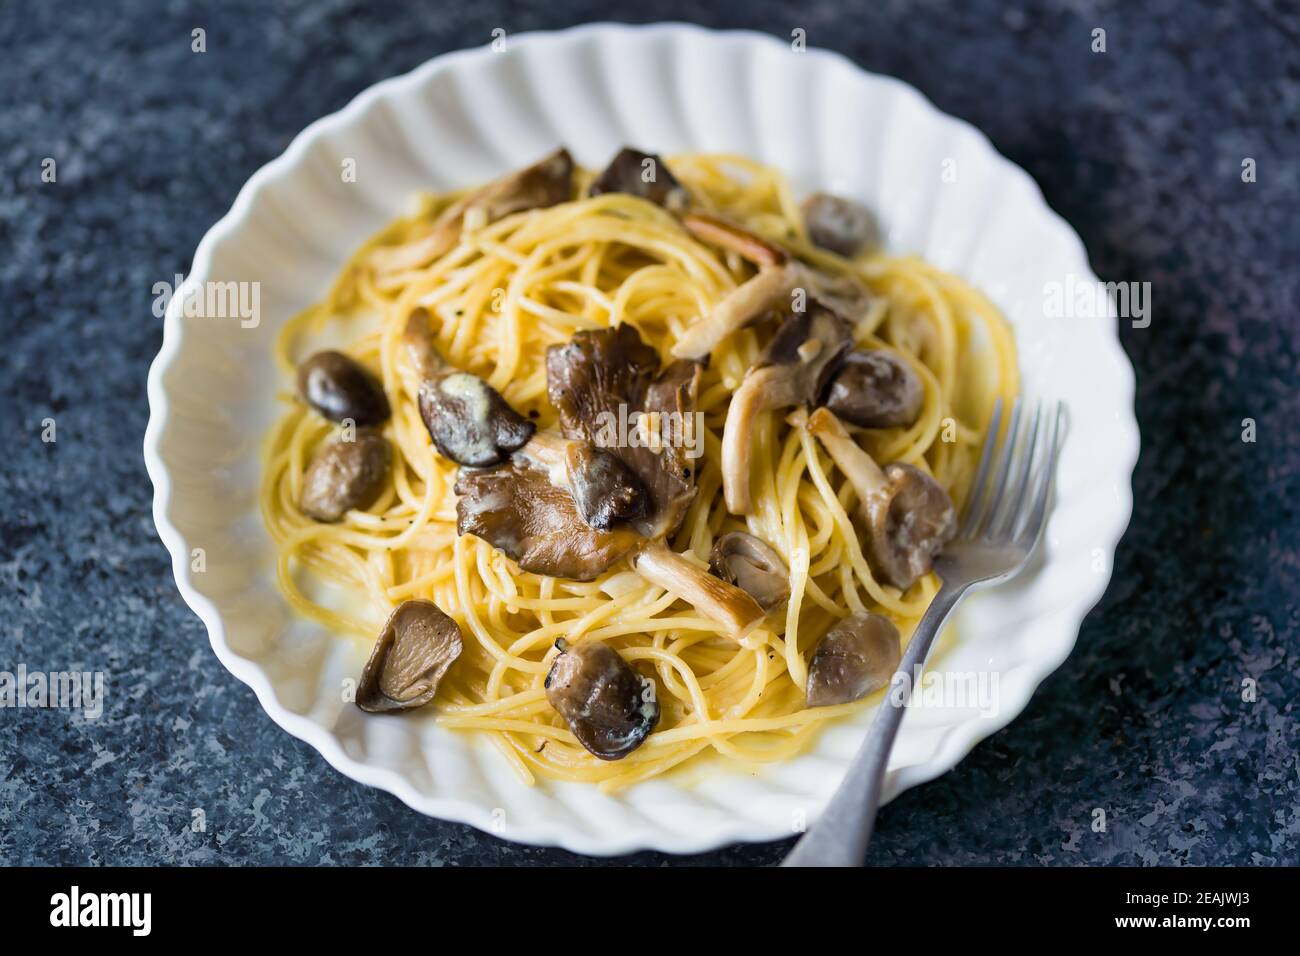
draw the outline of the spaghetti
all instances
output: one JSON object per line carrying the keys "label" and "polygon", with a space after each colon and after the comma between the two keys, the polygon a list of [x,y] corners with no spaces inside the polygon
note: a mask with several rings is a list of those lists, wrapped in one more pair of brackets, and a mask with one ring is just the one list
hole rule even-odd
{"label": "spaghetti", "polygon": [[[433,711],[445,726],[487,733],[526,782],[538,776],[595,783],[611,791],[657,775],[709,752],[748,762],[785,759],[807,747],[821,726],[870,702],[808,708],[804,698],[810,649],[834,623],[852,612],[873,610],[893,620],[906,640],[938,588],[932,573],[903,593],[874,577],[851,521],[855,492],[812,435],[771,414],[753,427],[753,506],[743,519],[728,512],[722,490],[721,437],[730,399],[771,334],[756,325],[729,336],[712,352],[698,389],[705,430],[695,496],[668,546],[703,563],[719,534],[745,530],[773,546],[790,569],[790,599],[739,643],[722,637],[717,624],[621,563],[586,583],[525,572],[482,539],[456,533],[456,465],[434,453],[417,405],[418,381],[400,346],[402,328],[414,309],[427,310],[439,350],[456,366],[480,376],[542,430],[555,425],[558,414],[547,398],[546,350],[581,331],[629,323],[665,358],[691,325],[755,271],[740,257],[697,240],[670,211],[631,195],[609,193],[516,213],[485,224],[468,217],[454,244],[430,262],[396,270],[375,268],[376,254],[420,240],[455,196],[431,197],[417,214],[393,224],[359,250],[323,300],[290,321],[277,342],[276,359],[291,374],[300,346],[338,322],[350,337],[345,352],[376,374],[393,412],[382,430],[394,450],[391,478],[372,505],[333,524],[315,522],[300,511],[304,468],[331,426],[296,399],[272,431],[261,494],[263,515],[279,549],[278,582],[294,609],[334,630],[371,640],[392,608],[407,598],[429,598],[461,625],[465,648],[438,690]],[[968,284],[915,258],[870,255],[849,262],[811,243],[791,190],[780,172],[736,156],[688,155],[671,160],[672,171],[700,208],[723,215],[815,267],[856,274],[873,294],[873,305],[854,331],[858,347],[895,350],[914,368],[925,388],[921,414],[910,427],[867,430],[859,439],[876,462],[907,462],[932,475],[961,508],[997,398],[1009,401],[1019,389],[1014,344],[998,311]],[[601,762],[583,748],[548,702],[543,685],[555,639],[605,642],[656,684],[662,719],[643,745],[618,762]],[[359,597],[355,607],[334,608],[303,593],[302,577],[333,582]],[[586,196],[592,173],[578,171],[578,196]]]}

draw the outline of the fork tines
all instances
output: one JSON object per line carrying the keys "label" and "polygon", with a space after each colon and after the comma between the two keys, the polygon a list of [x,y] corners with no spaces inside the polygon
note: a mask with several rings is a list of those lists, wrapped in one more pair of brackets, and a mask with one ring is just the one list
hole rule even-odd
{"label": "fork tines", "polygon": [[1019,397],[1014,404],[1006,428],[1002,429],[1002,400],[995,404],[976,477],[968,497],[960,533],[962,539],[1032,545],[1041,529],[1051,488],[1063,427],[1063,407],[1059,402],[1038,400],[1028,403]]}

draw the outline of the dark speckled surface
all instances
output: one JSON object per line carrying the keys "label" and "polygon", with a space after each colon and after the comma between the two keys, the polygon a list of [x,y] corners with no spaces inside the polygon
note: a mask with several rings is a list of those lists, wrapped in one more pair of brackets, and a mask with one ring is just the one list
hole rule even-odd
{"label": "dark speckled surface", "polygon": [[[953,773],[903,796],[884,811],[869,861],[876,864],[1300,864],[1300,654],[1297,650],[1300,285],[1300,20],[1293,3],[1051,3],[1012,11],[1002,3],[756,2],[745,4],[590,2],[409,4],[232,2],[15,3],[0,7],[0,366],[5,455],[0,472],[0,670],[105,670],[110,683],[104,715],[91,721],[59,710],[0,710],[0,863],[454,864],[580,862],[564,852],[506,845],[483,833],[417,816],[392,797],[348,781],[270,722],[247,689],[217,665],[200,622],[180,600],[154,529],[140,447],[147,416],[144,376],[162,335],[150,309],[152,284],[186,270],[199,237],[226,211],[242,183],[311,120],[341,107],[363,88],[445,51],[486,42],[495,26],[514,32],[601,19],[681,19],[788,34],[802,26],[810,41],[916,85],[943,109],[972,121],[1038,180],[1049,202],[1077,227],[1102,278],[1152,282],[1153,324],[1122,335],[1136,368],[1144,450],[1135,477],[1136,511],[1105,598],[1084,624],[1077,650],[1012,726],[979,746]],[[767,864],[787,846],[737,847],[680,863]],[[205,27],[209,53],[190,53],[190,30]],[[41,183],[42,158],[58,161],[58,183]],[[1093,28],[1107,30],[1107,53],[1089,51]],[[207,832],[191,832],[191,808],[205,808]],[[1257,182],[1241,182],[1244,157],[1257,160]],[[56,420],[57,443],[40,441],[44,418]],[[1257,442],[1240,440],[1245,417],[1256,420]],[[1090,829],[1096,807],[1107,811],[1106,833]],[[1258,683],[1257,700],[1241,699],[1246,678]],[[680,862],[645,853],[635,863]]]}

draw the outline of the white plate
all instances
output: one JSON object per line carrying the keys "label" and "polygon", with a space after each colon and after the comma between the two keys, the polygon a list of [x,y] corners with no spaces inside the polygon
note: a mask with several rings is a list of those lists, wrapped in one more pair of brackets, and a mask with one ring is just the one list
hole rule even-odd
{"label": "white plate", "polygon": [[[358,243],[410,208],[413,193],[477,184],[565,143],[584,165],[601,165],[624,143],[666,154],[689,150],[732,151],[783,168],[799,192],[824,189],[855,197],[877,211],[892,251],[911,251],[974,282],[1006,312],[1017,334],[1027,393],[1065,399],[1071,419],[1050,524],[1035,566],[1012,584],[971,601],[962,621],[962,639],[940,659],[942,671],[982,673],[997,681],[998,704],[985,714],[953,707],[912,709],[891,759],[888,795],[940,775],[1021,711],[1038,684],[1069,655],[1083,617],[1105,590],[1114,547],[1131,514],[1130,476],[1138,448],[1131,367],[1118,343],[1114,312],[1097,319],[1044,319],[1047,284],[1095,281],[1076,233],[1047,207],[1034,182],[969,125],[941,113],[912,88],[823,51],[798,51],[768,36],[665,25],[637,28],[599,24],[570,31],[507,37],[504,52],[483,48],[438,57],[409,74],[380,83],[297,136],[284,155],[257,172],[199,246],[188,282],[260,282],[261,324],[245,329],[237,318],[185,318],[176,296],[166,314],[163,346],[150,372],[145,458],[155,489],[154,515],[183,597],[204,621],[221,663],[253,689],[272,720],[313,746],[348,777],[388,790],[420,812],[480,827],[508,839],[601,855],[651,848],[683,853],[786,836],[821,812],[872,714],[829,728],[808,755],[758,771],[713,763],[697,773],[644,783],[612,798],[579,784],[524,787],[486,739],[439,728],[431,719],[369,716],[341,700],[340,681],[359,672],[363,654],[354,644],[292,616],[274,586],[273,549],[256,507],[261,441],[278,410],[273,395],[289,387],[271,366],[271,341],[284,320],[319,297]],[[344,183],[341,168],[354,159],[357,181]],[[195,549],[202,549],[206,569],[196,573]]]}

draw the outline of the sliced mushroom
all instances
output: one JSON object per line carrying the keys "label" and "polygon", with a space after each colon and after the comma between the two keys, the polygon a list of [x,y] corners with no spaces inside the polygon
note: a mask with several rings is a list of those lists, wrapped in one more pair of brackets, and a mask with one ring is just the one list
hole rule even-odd
{"label": "sliced mushroom", "polygon": [[[561,431],[568,437],[599,446],[606,444],[611,424],[638,416],[642,423],[676,421],[683,428],[694,428],[694,412],[700,369],[694,362],[675,362],[660,373],[658,353],[643,341],[634,327],[626,323],[616,328],[578,332],[568,344],[549,347],[547,354],[548,395],[559,411]],[[695,493],[694,463],[681,443],[657,441],[658,434],[638,446],[609,448],[641,481],[650,497],[645,516],[634,522],[635,529],[646,538],[659,538],[671,534],[680,524]],[[670,421],[657,416],[675,415]]]}
{"label": "sliced mushroom", "polygon": [[837,314],[811,300],[806,311],[793,314],[782,323],[757,364],[750,369],[732,397],[724,427],[722,454],[723,487],[727,507],[733,514],[748,515],[752,504],[750,492],[752,431],[757,417],[765,411],[815,402],[840,359],[852,344],[852,330]]}
{"label": "sliced mushroom", "polygon": [[351,419],[359,428],[379,425],[389,417],[390,409],[382,388],[364,367],[348,356],[338,351],[328,350],[316,353],[299,365],[297,376],[298,390],[303,400],[324,417],[336,423]]}
{"label": "sliced mushroom", "polygon": [[617,523],[632,521],[646,517],[650,507],[649,495],[640,479],[613,453],[585,442],[573,441],[567,443],[565,464],[568,472],[569,486],[580,514],[587,524],[598,530],[611,530]]}
{"label": "sliced mushroom", "polygon": [[692,212],[683,217],[683,224],[694,236],[702,241],[734,252],[761,267],[772,267],[782,265],[789,257],[785,250],[726,218],[702,212]]}
{"label": "sliced mushroom", "polygon": [[754,276],[738,286],[721,299],[707,315],[689,327],[672,347],[673,356],[682,359],[703,360],[731,335],[773,314],[787,306],[799,281],[799,272],[788,265],[762,269]]}
{"label": "sliced mushroom", "polygon": [[673,213],[683,213],[690,204],[690,195],[675,177],[658,155],[624,147],[614,158],[602,173],[594,180],[589,189],[589,195],[594,196],[609,193],[623,193],[646,199]]}
{"label": "sliced mushroom", "polygon": [[535,432],[535,426],[513,409],[499,393],[479,377],[446,364],[434,347],[424,311],[418,308],[409,318],[403,334],[409,357],[422,379],[418,394],[418,405],[423,422],[439,454],[459,464],[474,467],[485,467],[499,464],[528,441]]}
{"label": "sliced mushroom", "polygon": [[824,193],[816,193],[806,199],[802,208],[809,237],[813,244],[847,258],[852,258],[868,248],[879,244],[879,231],[874,217],[869,209],[849,199]]}
{"label": "sliced mushroom", "polygon": [[588,641],[575,645],[558,638],[555,645],[560,652],[553,662],[544,684],[548,700],[565,721],[584,748],[602,760],[620,760],[639,747],[659,721],[660,713],[653,680],[638,673],[617,651],[598,641]]}
{"label": "sliced mushroom", "polygon": [[955,535],[957,527],[955,509],[949,495],[932,477],[913,465],[897,462],[889,464],[882,471],[829,410],[820,407],[807,419],[807,430],[819,439],[837,466],[853,486],[859,500],[859,514],[865,554],[874,573],[887,584],[905,590],[930,571],[934,558]]}
{"label": "sliced mushroom", "polygon": [[542,456],[532,457],[527,447],[505,464],[489,469],[462,469],[456,481],[458,533],[476,535],[514,559],[524,571],[579,581],[591,581],[641,544],[641,537],[625,526],[606,531],[594,528],[584,520],[564,477],[541,465]]}
{"label": "sliced mushroom", "polygon": [[888,685],[901,661],[901,639],[898,630],[888,618],[872,612],[860,612],[840,621],[817,644],[809,666],[806,694],[807,707],[831,706],[859,700]]}
{"label": "sliced mushroom", "polygon": [[857,350],[849,353],[829,381],[822,403],[842,420],[864,428],[911,427],[917,420],[923,407],[924,391],[920,377],[902,357],[888,350]]}
{"label": "sliced mushroom", "polygon": [[357,688],[356,703],[363,710],[374,713],[397,711],[419,707],[431,701],[447,671],[463,651],[462,634],[457,623],[433,603],[425,600],[406,600],[392,612],[374,646]]}
{"label": "sliced mushroom", "polygon": [[560,149],[532,166],[508,175],[470,193],[447,208],[435,221],[428,235],[403,245],[376,249],[370,259],[378,273],[391,273],[420,268],[451,250],[458,243],[466,221],[478,220],[478,225],[485,225],[524,210],[549,207],[569,200],[572,196],[573,161],[567,150]]}
{"label": "sliced mushroom", "polygon": [[734,333],[769,317],[786,315],[793,310],[800,291],[804,301],[814,300],[852,323],[864,316],[871,302],[870,294],[861,281],[849,274],[834,276],[790,260],[782,265],[766,267],[723,297],[708,314],[688,328],[673,347],[673,356],[680,358],[702,360]]}
{"label": "sliced mushroom", "polygon": [[645,542],[633,557],[633,567],[640,576],[690,604],[711,620],[722,625],[725,633],[739,642],[766,617],[766,612],[753,597],[740,588],[718,578],[682,555],[671,550],[660,540]]}
{"label": "sliced mushroom", "polygon": [[765,541],[745,532],[734,531],[723,534],[715,541],[710,558],[710,569],[713,574],[748,593],[768,613],[790,596],[789,570],[778,552]]}
{"label": "sliced mushroom", "polygon": [[328,523],[338,522],[350,509],[364,509],[374,502],[382,490],[389,470],[391,455],[389,443],[379,434],[368,431],[358,431],[351,442],[340,435],[327,440],[314,455],[304,474],[300,503],[301,512],[318,521]]}

